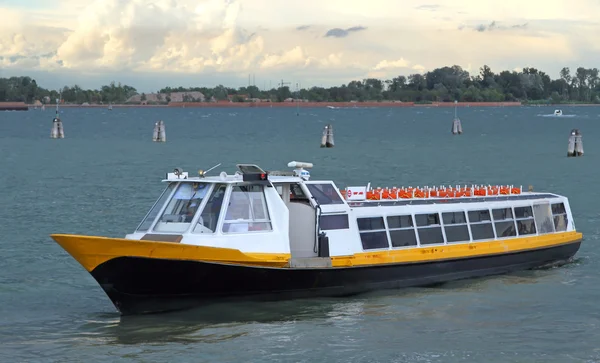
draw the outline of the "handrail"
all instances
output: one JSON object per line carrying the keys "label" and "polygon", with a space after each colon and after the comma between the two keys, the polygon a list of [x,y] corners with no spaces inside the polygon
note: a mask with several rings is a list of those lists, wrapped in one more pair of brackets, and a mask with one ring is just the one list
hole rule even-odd
{"label": "handrail", "polygon": [[[457,185],[455,186],[441,186],[431,187],[427,186],[421,187],[400,187],[384,188],[378,187],[374,189],[367,187],[349,187],[340,190],[341,194],[347,201],[362,200],[368,201],[387,200],[414,199],[433,198],[450,198],[481,197],[499,195],[518,195],[523,193],[523,186],[517,187],[513,185],[483,185],[461,186]],[[354,189],[360,188],[362,190],[358,193],[353,190]]]}

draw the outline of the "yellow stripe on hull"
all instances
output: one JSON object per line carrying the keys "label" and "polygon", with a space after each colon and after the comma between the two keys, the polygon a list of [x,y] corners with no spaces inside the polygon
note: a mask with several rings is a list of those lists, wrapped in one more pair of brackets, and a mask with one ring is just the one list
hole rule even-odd
{"label": "yellow stripe on hull", "polygon": [[[89,272],[93,271],[99,265],[114,258],[121,257],[140,257],[162,259],[203,261],[253,266],[286,268],[291,254],[247,253],[234,249],[190,245],[177,243],[90,236],[55,234],[50,236]],[[512,238],[498,241],[478,242],[446,245],[360,253],[350,256],[332,257],[332,267],[344,267],[423,262],[474,257],[523,251],[556,246],[580,241],[584,235],[578,232],[566,232],[537,236]]]}
{"label": "yellow stripe on hull", "polygon": [[281,267],[287,264],[290,254],[243,253],[235,249],[208,247],[166,242],[145,241],[117,238],[60,234],[51,234],[52,238],[89,272],[106,261],[119,257],[141,257],[162,259],[191,260],[237,264],[254,266]]}
{"label": "yellow stripe on hull", "polygon": [[463,243],[414,248],[361,253],[349,256],[332,257],[332,267],[338,267],[363,266],[370,265],[425,262],[449,259],[465,258],[530,250],[555,246],[580,241],[583,237],[582,233],[576,232],[565,232],[537,236],[512,238],[501,240],[482,242]]}

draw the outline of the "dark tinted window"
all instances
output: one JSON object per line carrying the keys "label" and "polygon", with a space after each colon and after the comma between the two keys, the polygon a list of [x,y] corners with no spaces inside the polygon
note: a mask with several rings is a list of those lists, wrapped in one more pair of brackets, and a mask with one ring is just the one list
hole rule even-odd
{"label": "dark tinted window", "polygon": [[514,210],[515,218],[532,218],[533,216],[532,207],[528,206],[524,207],[515,207]]}
{"label": "dark tinted window", "polygon": [[402,228],[413,227],[412,215],[404,215],[402,216],[388,216],[387,218],[388,228],[392,229],[393,228]]}
{"label": "dark tinted window", "polygon": [[358,227],[360,231],[367,230],[376,230],[385,229],[383,218],[384,217],[371,217],[369,218],[357,218]]}
{"label": "dark tinted window", "polygon": [[364,232],[360,233],[361,241],[364,249],[366,250],[371,249],[388,248],[389,244],[388,243],[387,235],[385,231],[381,231],[377,232]]}
{"label": "dark tinted window", "polygon": [[324,215],[320,216],[320,228],[323,230],[349,229],[349,224],[348,215],[344,214],[340,215]]}
{"label": "dark tinted window", "polygon": [[513,218],[512,209],[510,208],[504,208],[500,209],[494,209],[493,212],[493,216],[495,221],[508,219],[512,219]]}
{"label": "dark tinted window", "polygon": [[551,205],[552,215],[553,213],[554,224],[556,232],[566,231],[568,223],[568,218],[564,204],[565,203],[556,203]]}
{"label": "dark tinted window", "polygon": [[290,187],[290,200],[304,200],[308,201],[308,198],[304,192],[299,184],[291,184]]}
{"label": "dark tinted window", "polygon": [[505,222],[496,222],[495,225],[497,237],[505,237],[516,236],[516,231],[515,226],[513,221],[507,221]]}
{"label": "dark tinted window", "polygon": [[405,230],[393,230],[389,231],[392,245],[392,247],[417,246],[417,241],[414,229],[407,229]]}
{"label": "dark tinted window", "polygon": [[469,220],[472,224],[474,222],[491,221],[491,218],[489,210],[480,210],[476,211],[468,211]]}
{"label": "dark tinted window", "polygon": [[430,214],[419,214],[415,215],[415,218],[417,226],[439,225],[440,223],[439,214],[437,213],[432,213]]}
{"label": "dark tinted window", "polygon": [[535,226],[534,219],[526,219],[522,220],[516,220],[518,233],[520,235],[536,234],[536,230]]}
{"label": "dark tinted window", "polygon": [[554,214],[566,214],[566,210],[563,203],[557,203],[551,205],[553,215]]}
{"label": "dark tinted window", "polygon": [[457,224],[466,223],[466,220],[465,213],[461,211],[459,212],[448,212],[442,213],[442,215],[443,221],[445,225],[452,224]]}
{"label": "dark tinted window", "polygon": [[443,244],[444,242],[441,227],[431,227],[429,228],[419,228],[418,231],[420,243],[421,245],[432,244]]}
{"label": "dark tinted window", "polygon": [[316,200],[318,204],[326,205],[327,204],[343,204],[344,202],[341,198],[337,191],[332,184],[305,184],[312,195]]}
{"label": "dark tinted window", "polygon": [[493,228],[491,223],[483,223],[481,224],[472,224],[470,225],[473,241],[480,240],[494,239],[494,233]]}
{"label": "dark tinted window", "polygon": [[470,241],[469,231],[467,225],[454,225],[444,226],[445,230],[446,238],[447,242],[463,242]]}

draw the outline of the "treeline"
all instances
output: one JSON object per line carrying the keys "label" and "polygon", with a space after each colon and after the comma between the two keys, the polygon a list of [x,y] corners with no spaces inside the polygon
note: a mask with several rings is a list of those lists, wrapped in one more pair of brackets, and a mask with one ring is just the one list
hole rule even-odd
{"label": "treeline", "polygon": [[[455,100],[466,102],[495,102],[510,101],[556,103],[600,103],[600,81],[598,68],[578,67],[573,74],[567,66],[561,70],[557,79],[553,79],[543,71],[529,67],[519,71],[503,71],[495,74],[486,64],[480,68],[479,73],[473,76],[456,64],[455,66],[438,68],[424,74],[417,73],[386,80],[372,78],[352,81],[346,85],[331,87],[315,87],[297,90],[284,86],[267,90],[262,90],[255,86],[241,87],[237,89],[222,86],[212,87],[177,88],[167,87],[156,92],[163,94],[152,99],[143,93],[135,102],[166,103],[171,100],[170,95],[175,92],[202,92],[205,102],[214,101],[250,102],[257,99],[281,102],[291,98],[319,102],[380,101],[425,102],[451,102]],[[0,80],[0,101],[23,101],[30,104],[36,100],[54,102],[59,96],[67,103],[125,103],[133,96],[138,94],[134,87],[112,83],[97,90],[83,90],[77,85],[70,87],[66,86],[59,90],[48,90],[37,86],[36,81],[28,77],[14,77]],[[185,93],[182,101],[193,101]]]}
{"label": "treeline", "polygon": [[29,76],[22,77],[0,78],[0,102],[23,102],[31,104],[37,101],[54,104],[58,98],[61,102],[70,103],[81,104],[86,102],[91,104],[110,103],[124,103],[131,97],[137,94],[137,90],[133,87],[126,85],[112,83],[104,86],[97,90],[85,90],[76,85],[70,87],[66,86],[58,90],[51,90],[38,86],[36,81]]}

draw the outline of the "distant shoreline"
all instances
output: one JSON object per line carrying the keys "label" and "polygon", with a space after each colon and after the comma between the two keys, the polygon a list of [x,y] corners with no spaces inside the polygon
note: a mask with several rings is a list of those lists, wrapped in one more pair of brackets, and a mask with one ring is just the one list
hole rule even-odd
{"label": "distant shoreline", "polygon": [[[137,104],[112,104],[113,109],[118,108],[297,108],[328,108],[335,109],[358,108],[387,108],[410,107],[522,107],[548,107],[552,106],[557,108],[564,107],[596,106],[600,108],[600,104],[530,104],[518,102],[439,102],[425,103],[403,102],[294,102],[172,102],[168,104],[145,105]],[[0,102],[0,110],[19,110],[38,109],[42,106],[36,105],[31,105],[20,102]],[[91,104],[87,105],[73,104],[60,104],[59,108],[103,108],[108,109],[108,105],[100,104]],[[45,109],[50,110],[55,108],[55,104],[48,104]]]}

